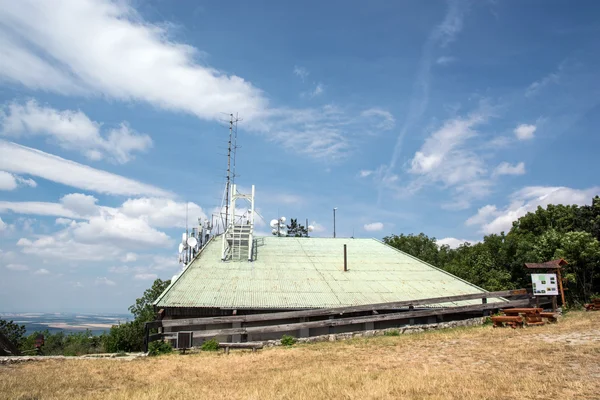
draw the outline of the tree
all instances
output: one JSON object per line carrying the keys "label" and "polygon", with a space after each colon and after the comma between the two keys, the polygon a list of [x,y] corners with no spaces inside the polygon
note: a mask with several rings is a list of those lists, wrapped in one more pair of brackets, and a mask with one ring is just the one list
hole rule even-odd
{"label": "tree", "polygon": [[26,329],[24,325],[19,325],[13,322],[12,320],[10,321],[0,319],[0,331],[15,347],[20,348],[24,340]]}
{"label": "tree", "polygon": [[300,224],[298,224],[297,219],[291,218],[290,223],[287,227],[287,237],[308,237],[308,232],[307,228]]}
{"label": "tree", "polygon": [[155,317],[153,303],[166,289],[170,284],[170,280],[164,281],[160,279],[156,279],[150,288],[145,291],[142,297],[136,299],[135,304],[129,307],[129,311],[134,315],[134,320],[119,325],[113,326],[103,342],[107,352],[113,352],[124,351],[129,352],[142,350],[144,341],[144,323],[152,321]]}
{"label": "tree", "polygon": [[382,239],[387,244],[433,265],[441,267],[438,263],[438,255],[439,249],[434,237],[429,237],[423,233],[418,234],[420,235],[412,235],[414,234],[404,235],[405,234],[387,236]]}
{"label": "tree", "polygon": [[156,279],[150,288],[145,291],[142,297],[136,299],[136,303],[129,307],[129,311],[133,314],[136,320],[140,320],[146,322],[154,320],[155,313],[153,306],[154,301],[164,292],[171,282],[170,280],[163,281],[160,279]]}

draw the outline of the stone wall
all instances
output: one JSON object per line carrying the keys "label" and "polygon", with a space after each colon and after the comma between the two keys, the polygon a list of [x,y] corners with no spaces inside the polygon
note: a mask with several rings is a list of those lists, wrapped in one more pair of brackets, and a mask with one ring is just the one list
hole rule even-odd
{"label": "stone wall", "polygon": [[[406,334],[417,333],[434,330],[453,328],[459,327],[478,326],[482,325],[487,317],[478,317],[469,319],[454,321],[427,324],[409,325],[397,328],[391,328],[376,330],[367,330],[352,332],[325,335],[302,338],[297,338],[297,343],[308,343],[330,341],[346,340],[354,338],[366,337],[383,336],[388,332],[398,332],[399,335]],[[281,346],[281,340],[269,340],[263,342],[266,347]]]}

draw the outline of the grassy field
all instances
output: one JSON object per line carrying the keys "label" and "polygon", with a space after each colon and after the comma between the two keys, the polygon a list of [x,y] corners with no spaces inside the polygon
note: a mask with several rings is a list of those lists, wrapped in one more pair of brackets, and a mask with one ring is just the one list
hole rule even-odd
{"label": "grassy field", "polygon": [[266,349],[257,353],[234,351],[229,355],[210,353],[187,355],[174,354],[160,357],[123,361],[117,359],[49,361],[0,367],[0,397],[11,399],[245,399],[549,399],[600,399],[600,313],[571,312],[557,324],[521,329],[493,329],[489,326],[448,330],[393,337],[380,337],[339,342],[299,345],[289,348]]}

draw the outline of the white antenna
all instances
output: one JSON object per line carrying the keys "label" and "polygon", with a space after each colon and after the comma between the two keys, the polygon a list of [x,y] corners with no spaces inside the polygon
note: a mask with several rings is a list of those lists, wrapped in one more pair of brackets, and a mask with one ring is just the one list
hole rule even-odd
{"label": "white antenna", "polygon": [[187,239],[187,241],[188,246],[189,246],[194,249],[195,249],[198,243],[197,239],[193,236]]}

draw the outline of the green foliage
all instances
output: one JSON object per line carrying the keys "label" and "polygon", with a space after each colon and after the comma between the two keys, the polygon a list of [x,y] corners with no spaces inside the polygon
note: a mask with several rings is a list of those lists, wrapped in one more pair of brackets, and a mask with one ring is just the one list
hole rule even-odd
{"label": "green foliage", "polygon": [[288,335],[283,335],[281,339],[281,344],[285,346],[291,346],[295,344],[297,340],[295,337]]}
{"label": "green foliage", "polygon": [[590,206],[562,205],[548,205],[545,209],[540,207],[534,212],[529,213],[515,221],[510,232],[485,236],[482,242],[474,244],[466,243],[453,250],[446,246],[438,246],[435,239],[422,233],[418,235],[392,235],[384,238],[385,243],[488,290],[503,290],[530,286],[530,279],[523,263],[530,262],[543,262],[559,258],[565,259],[569,264],[562,268],[568,290],[566,294],[568,303],[572,306],[589,300],[593,293],[600,292],[600,197],[596,196]]}
{"label": "green foliage", "polygon": [[158,355],[171,353],[174,350],[169,342],[161,341],[154,341],[149,344],[148,351],[148,355],[151,356],[158,356]]}
{"label": "green foliage", "polygon": [[107,352],[115,353],[120,351],[131,352],[142,351],[144,338],[144,322],[136,318],[135,320],[117,325],[113,326],[104,339],[104,345]]}
{"label": "green foliage", "polygon": [[30,351],[35,350],[35,341],[38,334],[44,335],[44,344],[42,351],[44,355],[56,355],[75,356],[87,354],[101,353],[105,351],[103,341],[107,335],[95,335],[89,330],[78,332],[65,333],[61,331],[55,333],[46,330],[42,331],[36,331],[25,338],[21,346],[21,351]]}
{"label": "green foliage", "polygon": [[142,351],[144,342],[144,323],[154,320],[155,316],[153,307],[153,303],[170,284],[170,280],[164,281],[160,279],[156,279],[153,283],[151,288],[147,289],[142,296],[136,300],[135,304],[129,307],[129,311],[134,315],[134,320],[119,325],[113,326],[108,334],[104,339],[104,345],[107,352],[116,352],[120,351],[133,352]]}
{"label": "green foliage", "polygon": [[18,348],[22,346],[26,329],[24,325],[19,325],[11,321],[0,319],[0,331],[14,346]]}
{"label": "green foliage", "polygon": [[129,307],[129,311],[134,315],[135,320],[146,322],[154,320],[155,316],[153,307],[153,303],[170,284],[170,280],[164,281],[160,279],[156,279],[153,283],[151,288],[148,289],[144,292],[143,296],[137,299],[135,304]]}
{"label": "green foliage", "polygon": [[287,237],[308,237],[308,232],[307,228],[300,224],[298,224],[297,219],[291,218],[290,223],[287,227]]}
{"label": "green foliage", "polygon": [[201,350],[204,351],[218,351],[219,347],[219,342],[215,339],[214,338],[203,342],[201,346]]}
{"label": "green foliage", "polygon": [[400,336],[400,334],[399,330],[395,329],[393,330],[388,330],[384,332],[384,336]]}

